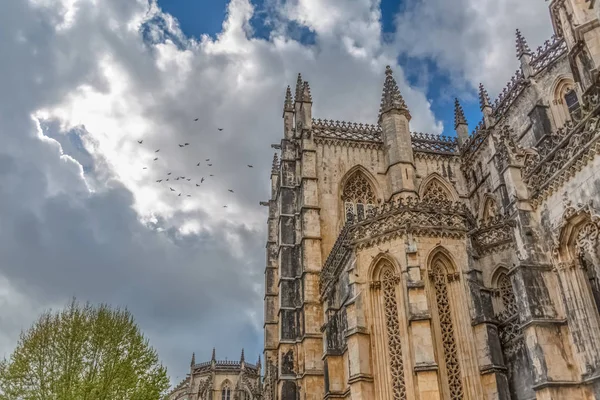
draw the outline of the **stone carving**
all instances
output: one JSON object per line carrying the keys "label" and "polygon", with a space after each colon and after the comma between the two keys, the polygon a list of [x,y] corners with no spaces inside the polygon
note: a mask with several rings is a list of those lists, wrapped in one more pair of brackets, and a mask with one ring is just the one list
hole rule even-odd
{"label": "stone carving", "polygon": [[439,262],[434,264],[432,271],[433,284],[435,292],[440,328],[442,335],[442,343],[444,351],[444,358],[451,400],[462,400],[464,395],[461,377],[461,369],[458,360],[453,321],[448,297],[446,268]]}
{"label": "stone carving", "polygon": [[498,117],[505,114],[515,100],[527,85],[528,83],[525,79],[521,69],[519,69],[507,84],[507,85],[499,95],[492,106],[494,115]]}
{"label": "stone carving", "polygon": [[404,375],[403,357],[402,352],[398,316],[398,312],[396,294],[396,287],[398,283],[398,278],[394,275],[393,271],[390,267],[386,267],[382,273],[382,279],[384,306],[384,311],[386,319],[386,323],[388,342],[388,350],[392,381],[392,392],[395,400],[406,400],[406,391]]}
{"label": "stone carving", "polygon": [[428,152],[446,154],[454,154],[458,153],[458,143],[457,138],[425,133],[413,132],[411,135],[411,141],[413,150],[420,152]]}
{"label": "stone carving", "polygon": [[495,251],[499,251],[510,247],[514,242],[513,228],[515,225],[514,221],[505,218],[501,214],[489,219],[482,224],[482,226],[471,234],[474,246],[481,255],[487,254]]}
{"label": "stone carving", "polygon": [[550,40],[546,40],[543,46],[538,47],[535,53],[532,57],[530,64],[533,70],[533,73],[536,74],[548,66],[552,64],[566,53],[567,49],[567,46],[564,38],[554,35]]}
{"label": "stone carving", "polygon": [[528,157],[525,163],[524,180],[531,191],[532,204],[536,206],[547,196],[554,192],[563,182],[588,163],[592,156],[596,154],[600,149],[599,139],[600,135],[599,119],[598,115],[600,111],[600,97],[596,94],[587,97],[586,101],[582,107],[582,120],[576,124],[570,121],[555,132],[549,135],[540,143],[536,149],[537,154]]}
{"label": "stone carving", "polygon": [[344,202],[345,208],[346,220],[351,219],[353,215],[360,220],[364,219],[366,215],[368,215],[376,203],[377,202],[375,193],[370,183],[363,173],[357,171],[350,177],[344,186],[342,194],[342,199]]}
{"label": "stone carving", "polygon": [[374,125],[341,121],[314,119],[312,121],[312,130],[315,136],[326,138],[333,138],[350,140],[365,141],[382,142],[382,128],[378,125]]}
{"label": "stone carving", "polygon": [[598,227],[595,223],[589,222],[582,227],[579,231],[577,235],[576,245],[579,251],[588,252],[596,252],[598,247]]}

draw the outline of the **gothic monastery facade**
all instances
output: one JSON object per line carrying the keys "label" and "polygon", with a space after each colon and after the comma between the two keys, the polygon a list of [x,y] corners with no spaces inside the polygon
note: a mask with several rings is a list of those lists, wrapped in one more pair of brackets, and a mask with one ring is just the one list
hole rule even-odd
{"label": "gothic monastery facade", "polygon": [[283,109],[283,136],[272,168],[268,226],[267,259],[265,274],[264,373],[262,400],[417,400],[600,399],[600,255],[598,237],[600,226],[600,76],[600,4],[592,0],[553,0],[549,5],[555,36],[534,52],[517,31],[517,55],[521,66],[497,100],[491,101],[482,85],[479,90],[482,120],[471,134],[458,100],[455,107],[455,138],[412,132],[410,106],[404,101],[389,66],[386,70],[378,121],[374,125],[313,119],[310,86],[299,76],[294,95],[288,86]]}

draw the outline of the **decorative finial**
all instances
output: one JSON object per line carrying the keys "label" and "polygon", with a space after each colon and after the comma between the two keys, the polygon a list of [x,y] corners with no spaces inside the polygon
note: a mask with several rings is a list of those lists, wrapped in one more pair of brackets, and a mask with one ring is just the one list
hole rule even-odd
{"label": "decorative finial", "polygon": [[214,347],[213,346],[211,361],[216,361],[216,351]]}
{"label": "decorative finial", "polygon": [[261,362],[261,358],[260,353],[258,357],[257,365],[259,368],[260,370]]}
{"label": "decorative finial", "polygon": [[304,81],[303,87],[302,100],[302,101],[311,103],[312,102],[312,98],[310,88],[308,81]]}
{"label": "decorative finial", "polygon": [[194,366],[196,364],[195,359],[195,353],[192,354],[191,362],[191,366]]}
{"label": "decorative finial", "polygon": [[532,54],[530,49],[525,39],[521,33],[519,29],[517,29],[516,32],[516,44],[517,58],[519,59],[524,55],[526,54],[530,55]]}
{"label": "decorative finial", "polygon": [[487,91],[484,87],[482,83],[480,83],[479,88],[479,96],[480,106],[481,110],[482,110],[487,107],[491,107],[491,104],[489,96]]}
{"label": "decorative finial", "polygon": [[274,153],[272,165],[272,174],[277,174],[279,166],[279,162],[277,153]]}
{"label": "decorative finial", "polygon": [[455,109],[454,113],[455,123],[455,128],[459,125],[463,124],[467,126],[467,122],[464,113],[464,111],[458,99],[459,98],[455,98]]}
{"label": "decorative finial", "polygon": [[[408,111],[406,104],[400,92],[397,84],[393,76],[392,68],[388,65],[385,72],[386,77],[385,79],[381,102],[380,108],[379,112],[380,116],[384,113],[393,109]],[[410,118],[410,115],[407,116]]]}
{"label": "decorative finial", "polygon": [[294,111],[293,106],[293,101],[292,97],[291,90],[290,86],[288,84],[286,91],[285,99],[284,104],[284,112],[287,111]]}
{"label": "decorative finial", "polygon": [[240,360],[240,364],[241,363],[245,362],[244,349],[242,348]]}
{"label": "decorative finial", "polygon": [[295,91],[295,101],[297,102],[302,101],[303,85],[304,87],[302,77],[300,72],[298,75]]}

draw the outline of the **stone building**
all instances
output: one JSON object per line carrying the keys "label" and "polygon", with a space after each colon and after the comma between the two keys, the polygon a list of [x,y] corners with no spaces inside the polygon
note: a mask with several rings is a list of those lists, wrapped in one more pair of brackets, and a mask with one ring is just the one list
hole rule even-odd
{"label": "stone building", "polygon": [[600,27],[598,2],[582,0],[554,0],[549,5],[555,36],[534,52],[517,31],[517,55],[521,66],[496,100],[492,103],[482,85],[479,90],[482,120],[471,134],[458,99],[455,106],[455,138],[410,131],[410,106],[405,103],[389,67],[385,71],[382,100],[376,125],[313,119],[310,86],[299,75],[294,98],[288,86],[283,107],[283,137],[273,162],[271,199],[263,204],[269,206],[265,299],[263,400],[279,400],[526,399],[600,399],[600,257],[598,237],[600,226],[600,98]]}
{"label": "stone building", "polygon": [[189,374],[167,395],[167,400],[256,400],[262,398],[260,394],[262,390],[260,373],[261,369],[260,357],[255,365],[246,362],[243,349],[239,361],[223,361],[217,360],[214,348],[210,362],[196,363],[194,353],[192,356]]}

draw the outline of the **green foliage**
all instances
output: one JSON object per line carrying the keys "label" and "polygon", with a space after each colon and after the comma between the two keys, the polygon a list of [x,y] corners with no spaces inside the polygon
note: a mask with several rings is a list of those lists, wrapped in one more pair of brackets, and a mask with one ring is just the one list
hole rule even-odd
{"label": "green foliage", "polygon": [[166,368],[159,364],[157,353],[147,342],[128,310],[112,309],[104,304],[96,307],[87,304],[81,307],[74,299],[65,309],[57,313],[45,312],[27,332],[22,332],[16,348],[11,357],[0,362],[0,400],[158,400],[164,398],[169,385]]}

